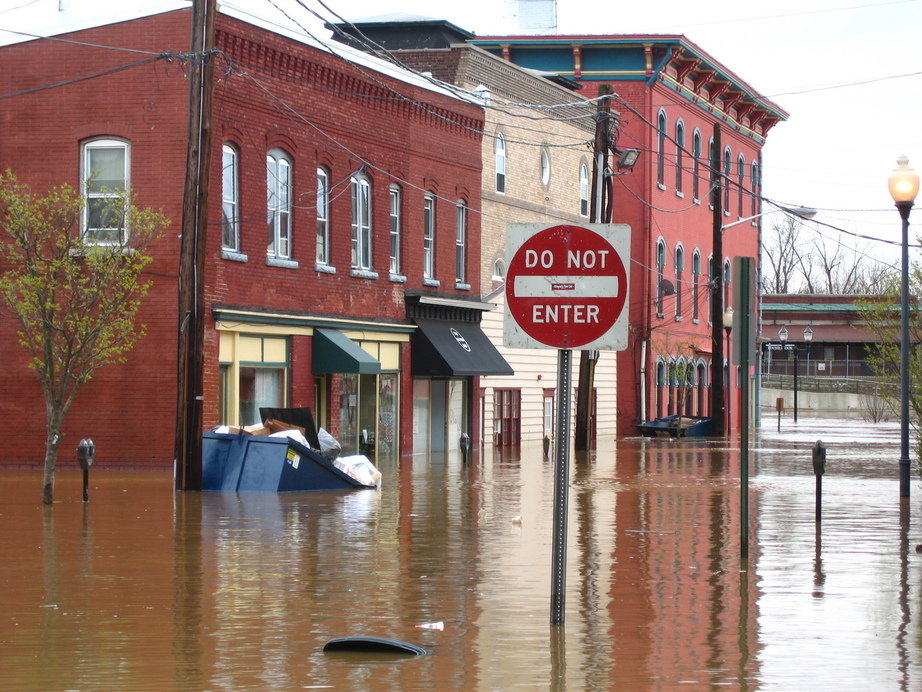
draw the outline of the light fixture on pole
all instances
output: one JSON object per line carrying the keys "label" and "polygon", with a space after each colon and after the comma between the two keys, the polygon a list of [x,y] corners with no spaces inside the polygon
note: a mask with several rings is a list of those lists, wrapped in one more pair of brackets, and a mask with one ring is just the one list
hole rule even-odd
{"label": "light fixture on pole", "polygon": [[816,209],[808,207],[793,207],[779,206],[779,207],[767,210],[751,216],[743,218],[728,224],[723,225],[720,230],[723,230],[752,221],[768,214],[780,211],[804,220],[809,220],[815,217],[817,213]]}
{"label": "light fixture on pole", "polygon": [[805,345],[806,343],[805,349],[807,357],[807,361],[805,373],[808,377],[810,373],[810,344],[812,341],[814,333],[813,329],[808,325],[804,330],[803,334]]}
{"label": "light fixture on pole", "polygon": [[731,349],[730,338],[733,325],[733,307],[727,307],[722,316],[722,322],[724,330],[726,334],[726,351],[725,355],[727,364],[726,387],[726,396],[725,396],[727,416],[727,429],[728,435],[732,430],[732,426],[731,403],[732,399],[731,394]]}
{"label": "light fixture on pole", "polygon": [[901,441],[899,465],[900,491],[900,498],[909,498],[910,494],[909,423],[909,354],[911,346],[909,339],[909,276],[908,243],[909,216],[919,189],[919,175],[908,166],[908,157],[900,156],[897,160],[898,167],[893,170],[888,179],[888,187],[900,215],[902,223],[901,256],[901,326],[900,334],[901,378]]}
{"label": "light fixture on pole", "polygon": [[793,419],[796,424],[798,417],[798,352],[795,344],[787,345],[788,332],[787,327],[783,326],[779,331],[779,339],[781,340],[784,350],[789,350],[793,352],[794,358],[793,396]]}

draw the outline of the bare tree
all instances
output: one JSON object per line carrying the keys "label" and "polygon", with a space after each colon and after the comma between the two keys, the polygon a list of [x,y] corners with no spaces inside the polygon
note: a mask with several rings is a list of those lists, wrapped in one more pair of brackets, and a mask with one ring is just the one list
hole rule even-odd
{"label": "bare tree", "polygon": [[788,215],[773,224],[763,239],[761,288],[764,293],[841,294],[878,294],[886,291],[896,270],[894,266],[879,259],[870,244],[848,246],[839,235],[833,240],[815,232],[806,233],[801,220]]}
{"label": "bare tree", "polygon": [[799,272],[800,260],[798,248],[799,237],[802,226],[798,220],[791,216],[785,215],[782,219],[776,220],[772,225],[769,233],[764,235],[762,247],[762,266],[761,287],[762,293],[779,294],[799,292],[796,287],[800,285],[797,279]]}

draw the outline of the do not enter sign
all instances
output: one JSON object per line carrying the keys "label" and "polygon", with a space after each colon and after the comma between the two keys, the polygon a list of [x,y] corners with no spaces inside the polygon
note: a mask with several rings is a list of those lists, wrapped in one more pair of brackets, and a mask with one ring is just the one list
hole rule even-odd
{"label": "do not enter sign", "polygon": [[627,347],[627,315],[624,309],[628,290],[629,227],[622,224],[594,224],[587,227],[564,225],[512,224],[507,232],[506,316],[504,326],[504,343],[509,347],[575,349],[621,350]]}

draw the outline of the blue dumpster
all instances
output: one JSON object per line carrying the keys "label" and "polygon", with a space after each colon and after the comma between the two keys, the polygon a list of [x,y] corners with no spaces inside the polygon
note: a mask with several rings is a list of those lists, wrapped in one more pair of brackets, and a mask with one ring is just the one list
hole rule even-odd
{"label": "blue dumpster", "polygon": [[202,489],[206,491],[271,491],[335,490],[376,487],[362,484],[338,469],[326,458],[291,438],[205,432],[202,441]]}

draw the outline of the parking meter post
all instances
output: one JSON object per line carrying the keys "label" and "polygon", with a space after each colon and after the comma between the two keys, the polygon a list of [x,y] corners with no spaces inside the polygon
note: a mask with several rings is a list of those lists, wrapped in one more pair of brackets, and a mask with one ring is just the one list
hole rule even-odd
{"label": "parking meter post", "polygon": [[89,469],[93,463],[95,455],[95,445],[91,439],[86,438],[81,440],[77,447],[77,457],[78,463],[83,473],[83,501],[88,502],[88,477]]}
{"label": "parking meter post", "polygon": [[781,396],[776,399],[777,423],[777,431],[780,432],[781,428],[781,415],[784,408],[784,400]]}
{"label": "parking meter post", "polygon": [[816,485],[815,520],[817,523],[821,523],[822,505],[822,477],[825,472],[826,458],[826,449],[821,440],[818,440],[814,446],[812,452],[812,459]]}
{"label": "parking meter post", "polygon": [[459,445],[462,457],[462,461],[465,465],[469,461],[469,457],[471,452],[471,440],[469,434],[465,432],[461,434],[459,441]]}

